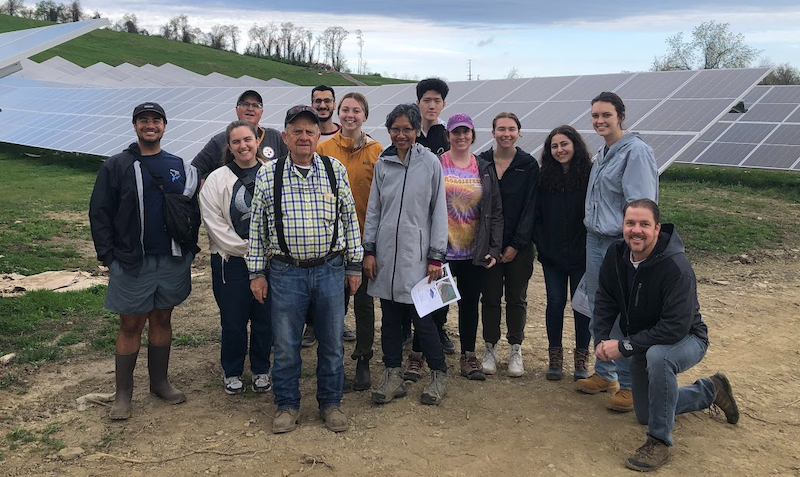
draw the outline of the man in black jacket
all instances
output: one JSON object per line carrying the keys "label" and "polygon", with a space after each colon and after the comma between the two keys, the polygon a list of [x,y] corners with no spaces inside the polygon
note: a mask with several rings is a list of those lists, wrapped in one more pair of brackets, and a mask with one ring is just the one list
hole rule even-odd
{"label": "man in black jacket", "polygon": [[[699,311],[695,274],[684,253],[684,245],[673,224],[659,224],[659,206],[650,199],[639,199],[628,203],[623,210],[623,239],[612,245],[602,263],[595,305],[596,358],[606,362],[623,356],[632,358],[631,369],[634,410],[639,423],[648,425],[647,441],[625,462],[628,468],[641,471],[654,471],[669,459],[675,415],[705,409],[715,405],[723,411],[729,423],[736,424],[740,415],[728,380],[722,372],[699,380],[689,386],[677,387],[677,374],[689,369],[702,359],[708,347],[707,329]],[[619,340],[608,339],[617,315],[621,315],[620,324],[624,338]]]}
{"label": "man in black jacket", "polygon": [[[166,378],[172,337],[171,310],[187,298],[191,290],[190,264],[197,251],[197,227],[199,223],[199,208],[197,200],[198,176],[196,169],[187,162],[162,150],[160,145],[167,123],[165,112],[157,103],[148,102],[136,106],[133,113],[133,124],[138,140],[122,152],[107,159],[99,171],[90,201],[89,215],[92,235],[98,258],[109,268],[109,281],[104,307],[120,315],[120,328],[117,335],[115,361],[116,379],[116,394],[109,418],[117,420],[130,418],[134,370],[138,356],[143,328],[148,323],[148,364],[151,393],[174,405],[186,401],[185,394],[174,388]],[[188,197],[193,237],[179,243],[167,233],[163,204],[166,194],[181,194]]]}

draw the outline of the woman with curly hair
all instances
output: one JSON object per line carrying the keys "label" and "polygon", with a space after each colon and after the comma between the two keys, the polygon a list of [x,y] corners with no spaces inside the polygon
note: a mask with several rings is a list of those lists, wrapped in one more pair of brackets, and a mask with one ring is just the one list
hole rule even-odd
{"label": "woman with curly hair", "polygon": [[[591,158],[581,135],[572,126],[562,125],[552,130],[544,142],[539,180],[536,220],[534,228],[534,238],[544,275],[547,299],[546,314],[546,326],[549,345],[549,364],[546,376],[547,380],[559,380],[563,378],[563,358],[562,335],[568,283],[572,297],[585,271],[586,243],[586,229],[583,223],[585,198],[591,167]],[[589,343],[591,338],[589,327],[590,318],[574,310],[575,341],[574,358],[574,380],[588,378],[587,364]]]}

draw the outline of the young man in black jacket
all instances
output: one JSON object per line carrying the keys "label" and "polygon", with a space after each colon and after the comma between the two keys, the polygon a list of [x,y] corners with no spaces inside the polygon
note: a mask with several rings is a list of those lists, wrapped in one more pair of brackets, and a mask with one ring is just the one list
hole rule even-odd
{"label": "young man in black jacket", "polygon": [[[148,102],[136,106],[133,112],[133,124],[138,140],[122,152],[107,159],[99,171],[90,201],[89,215],[92,235],[98,259],[109,268],[109,281],[104,307],[120,315],[120,328],[117,335],[115,361],[116,379],[116,394],[109,418],[118,420],[130,418],[134,370],[138,356],[143,328],[148,323],[148,365],[151,393],[171,404],[183,403],[186,399],[184,393],[173,387],[167,379],[167,374],[172,337],[171,310],[187,298],[191,290],[190,265],[197,251],[197,229],[200,219],[197,199],[198,171],[186,161],[162,150],[160,145],[167,123],[165,112],[157,103]],[[167,233],[162,205],[166,194],[181,194],[189,198],[193,235],[188,242],[179,243]]]}
{"label": "young man in black jacket", "polygon": [[[625,462],[628,468],[641,471],[655,471],[669,459],[675,415],[705,409],[715,404],[723,411],[729,423],[736,424],[740,415],[728,380],[722,372],[699,380],[689,386],[677,387],[677,374],[691,368],[703,358],[708,346],[707,328],[699,311],[695,274],[684,253],[684,245],[673,224],[659,224],[659,206],[650,199],[639,199],[628,203],[623,210],[623,239],[611,246],[602,263],[595,305],[596,358],[606,362],[623,356],[632,358],[631,369],[634,410],[640,424],[648,424],[647,441]],[[617,315],[621,315],[620,324],[624,338],[619,340],[608,339]]]}

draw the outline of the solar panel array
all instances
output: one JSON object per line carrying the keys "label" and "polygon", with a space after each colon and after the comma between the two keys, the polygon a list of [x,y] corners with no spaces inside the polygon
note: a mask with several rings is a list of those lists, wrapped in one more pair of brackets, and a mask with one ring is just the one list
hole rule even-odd
{"label": "solar panel array", "polygon": [[109,24],[108,19],[97,19],[80,22],[67,23],[23,30],[8,32],[0,34],[0,78],[18,69],[18,63],[22,60],[91,31]]}
{"label": "solar panel array", "polygon": [[[22,59],[24,70],[0,80],[0,141],[52,149],[82,152],[106,156],[116,153],[133,140],[130,117],[133,107],[142,101],[158,101],[165,107],[170,121],[163,147],[186,158],[195,155],[210,137],[235,118],[234,103],[243,89],[258,89],[265,99],[263,125],[281,128],[285,110],[296,104],[308,104],[311,88],[271,84],[245,75],[237,79],[216,73],[202,76],[170,64],[138,67],[128,64],[112,67],[101,62],[85,69],[55,56],[41,65]],[[524,123],[519,147],[537,155],[545,136],[554,126],[569,123],[581,131],[593,150],[601,145],[601,141],[588,126],[589,100],[601,91],[615,91],[627,102],[626,126],[639,132],[655,150],[660,172],[769,72],[765,68],[757,69],[632,73],[467,82],[452,82],[443,118],[455,113],[467,113],[473,117],[478,135],[477,151],[491,147],[491,120],[499,111],[514,111]],[[368,97],[371,113],[364,129],[384,145],[390,144],[382,119],[397,104],[416,100],[414,84],[339,88],[338,95],[358,90]],[[48,44],[100,25],[95,21],[14,32],[6,38],[8,56],[32,54],[33,49],[18,47],[22,39],[40,38],[37,48],[44,49]],[[43,32],[49,32],[49,39],[42,38]]]}
{"label": "solar panel array", "polygon": [[800,86],[756,86],[744,99],[745,106],[748,110],[744,113],[729,113],[705,132],[701,137],[677,158],[677,162],[800,171]]}

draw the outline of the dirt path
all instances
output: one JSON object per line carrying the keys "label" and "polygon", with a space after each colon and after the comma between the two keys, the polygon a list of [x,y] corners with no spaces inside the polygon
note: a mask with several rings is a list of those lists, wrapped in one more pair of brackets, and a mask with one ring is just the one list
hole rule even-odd
{"label": "dirt path", "polygon": [[[38,432],[57,422],[59,430],[52,435],[70,447],[80,446],[87,452],[73,461],[58,461],[36,441],[12,450],[1,443],[0,475],[212,475],[409,476],[538,475],[569,476],[634,475],[623,468],[622,460],[643,442],[645,428],[637,424],[632,414],[620,415],[604,409],[604,395],[588,396],[575,392],[572,381],[548,382],[543,378],[546,362],[543,283],[538,265],[530,289],[528,336],[523,347],[527,374],[516,380],[505,376],[503,367],[485,382],[470,382],[452,373],[447,397],[440,407],[427,407],[418,402],[424,382],[411,385],[408,397],[381,407],[370,404],[368,392],[346,394],[342,405],[351,418],[351,430],[337,435],[328,432],[318,418],[314,398],[314,349],[304,349],[302,425],[288,435],[271,435],[272,396],[228,396],[222,392],[217,342],[200,347],[175,349],[172,369],[173,381],[188,394],[189,402],[179,406],[166,405],[147,394],[145,359],[137,369],[133,418],[120,424],[108,421],[106,408],[96,407],[78,412],[73,399],[89,392],[113,392],[113,361],[111,357],[84,357],[34,370],[18,367],[28,381],[29,391],[21,395],[0,389],[0,433],[4,436],[19,428]],[[800,381],[796,377],[800,351],[795,334],[800,327],[800,263],[797,251],[756,256],[753,263],[707,261],[696,265],[702,309],[713,342],[704,361],[680,377],[683,384],[721,369],[729,375],[744,415],[737,427],[726,424],[723,418],[697,412],[676,418],[674,458],[658,475],[666,476],[732,475],[800,475]],[[218,337],[218,314],[211,294],[207,258],[199,257],[194,291],[188,302],[176,310],[176,332]],[[452,371],[457,369],[456,357],[447,358]],[[355,363],[346,359],[347,372],[352,375]],[[452,315],[447,327],[455,334],[455,319]],[[373,380],[378,378],[380,366],[373,364]],[[566,325],[565,345],[573,330]]]}

